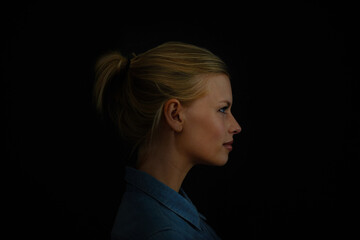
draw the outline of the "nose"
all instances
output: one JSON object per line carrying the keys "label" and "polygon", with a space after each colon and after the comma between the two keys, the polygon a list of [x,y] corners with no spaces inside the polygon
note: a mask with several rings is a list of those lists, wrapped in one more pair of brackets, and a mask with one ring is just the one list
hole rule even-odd
{"label": "nose", "polygon": [[231,126],[230,124],[229,132],[232,134],[237,134],[241,132],[242,130],[241,126],[239,124],[236,120],[233,115],[231,115],[232,117]]}

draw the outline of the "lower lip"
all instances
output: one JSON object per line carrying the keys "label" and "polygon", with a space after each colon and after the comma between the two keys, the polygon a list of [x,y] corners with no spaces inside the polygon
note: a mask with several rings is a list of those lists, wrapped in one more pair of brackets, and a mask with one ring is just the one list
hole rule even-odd
{"label": "lower lip", "polygon": [[232,147],[233,149],[232,145],[228,144],[224,144],[223,146],[230,151],[232,151]]}

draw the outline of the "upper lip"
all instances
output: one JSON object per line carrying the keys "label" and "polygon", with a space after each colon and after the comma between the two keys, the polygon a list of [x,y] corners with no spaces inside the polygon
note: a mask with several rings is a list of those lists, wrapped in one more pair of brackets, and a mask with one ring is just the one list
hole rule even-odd
{"label": "upper lip", "polygon": [[223,144],[224,145],[232,145],[233,144],[233,140],[230,141]]}

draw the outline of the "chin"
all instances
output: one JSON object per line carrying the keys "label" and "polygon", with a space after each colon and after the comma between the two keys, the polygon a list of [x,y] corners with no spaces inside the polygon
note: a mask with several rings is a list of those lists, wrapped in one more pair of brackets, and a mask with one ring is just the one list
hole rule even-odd
{"label": "chin", "polygon": [[226,160],[221,161],[216,164],[214,165],[216,166],[220,166],[218,167],[226,165],[228,161],[228,157]]}
{"label": "chin", "polygon": [[211,166],[218,166],[220,167],[226,165],[226,164],[228,161],[228,157],[224,158],[223,156],[223,158],[219,158],[206,161],[206,163],[204,164]]}
{"label": "chin", "polygon": [[195,164],[198,164],[210,166],[224,166],[228,161],[229,153],[227,153],[221,152],[216,154],[212,154],[205,156],[203,155],[196,158],[195,162]]}

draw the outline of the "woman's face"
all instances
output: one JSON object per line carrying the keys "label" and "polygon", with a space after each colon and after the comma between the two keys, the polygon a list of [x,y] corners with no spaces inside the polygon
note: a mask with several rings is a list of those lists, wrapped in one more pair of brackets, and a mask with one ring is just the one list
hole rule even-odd
{"label": "woman's face", "polygon": [[180,144],[187,158],[192,160],[194,164],[202,164],[222,166],[227,162],[229,153],[232,149],[233,135],[240,132],[241,128],[231,113],[232,97],[232,92],[229,78],[224,74],[213,74],[202,76],[207,78],[208,93],[204,96],[196,100],[185,109],[185,119],[182,132],[179,137]]}

